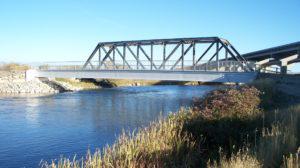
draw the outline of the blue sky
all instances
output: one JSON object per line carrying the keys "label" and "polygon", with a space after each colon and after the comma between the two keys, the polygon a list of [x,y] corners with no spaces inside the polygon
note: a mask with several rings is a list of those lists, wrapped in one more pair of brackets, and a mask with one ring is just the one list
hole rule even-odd
{"label": "blue sky", "polygon": [[224,1],[214,0],[207,1],[195,0],[129,0],[125,1],[117,0],[106,1],[82,0],[18,0],[0,0],[0,62],[70,61],[75,60],[85,60],[97,43],[103,41],[130,40],[161,38],[196,37],[207,36],[219,36],[227,39],[242,53],[293,42],[300,41],[300,0],[294,0],[228,0]]}

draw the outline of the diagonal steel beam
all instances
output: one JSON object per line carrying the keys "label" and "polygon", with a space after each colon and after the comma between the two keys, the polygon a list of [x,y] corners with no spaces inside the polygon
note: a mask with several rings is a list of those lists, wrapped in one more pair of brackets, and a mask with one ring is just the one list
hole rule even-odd
{"label": "diagonal steel beam", "polygon": [[[222,45],[231,56],[232,57],[237,61],[244,70],[248,70],[246,69],[245,69],[243,64],[241,60],[236,56],[232,53],[232,51],[227,47],[228,46],[221,41],[223,40],[220,40],[220,42]],[[249,66],[246,62],[246,65],[249,71],[250,70],[254,70]],[[239,56],[243,58],[241,59],[245,59],[241,56]]]}
{"label": "diagonal steel beam", "polygon": [[225,49],[231,56],[232,57],[237,61],[240,62],[239,58],[237,58],[227,46],[228,45],[224,44],[221,40],[220,42]]}
{"label": "diagonal steel beam", "polygon": [[182,54],[182,55],[171,68],[172,71],[177,65],[180,61],[181,60],[183,60],[183,58],[192,47],[193,45],[192,43]]}
{"label": "diagonal steel beam", "polygon": [[98,44],[93,51],[83,66],[83,69],[86,68],[87,65],[92,63],[90,63],[90,62],[93,57],[97,51],[99,47],[99,44]]}
{"label": "diagonal steel beam", "polygon": [[246,59],[239,54],[235,48],[231,45],[230,46],[232,49],[236,54],[236,55],[244,61],[246,61]]}
{"label": "diagonal steel beam", "polygon": [[105,55],[102,61],[101,62],[100,66],[97,68],[99,68],[103,65],[105,60],[108,58],[110,58],[110,59],[112,62],[114,66],[115,66],[115,65],[110,56],[111,53],[114,49],[114,47],[111,47],[108,52],[102,45],[101,47],[102,49],[105,53]]}
{"label": "diagonal steel beam", "polygon": [[90,64],[91,68],[94,69],[94,67],[92,63],[91,62],[87,63]]}
{"label": "diagonal steel beam", "polygon": [[117,46],[116,48],[115,48],[117,52],[122,58],[125,64],[127,65],[129,69],[132,69],[130,65],[126,60],[124,55],[122,54],[118,48]]}
{"label": "diagonal steel beam", "polygon": [[195,63],[193,66],[196,66],[198,63],[207,53],[215,43],[214,41],[212,44],[211,42],[211,44],[204,52]]}
{"label": "diagonal steel beam", "polygon": [[160,65],[159,69],[161,69],[170,58],[176,51],[179,47],[181,44],[179,44],[181,43],[177,44],[171,52],[166,58],[164,62]]}
{"label": "diagonal steel beam", "polygon": [[142,68],[145,69],[144,65],[143,65],[139,59],[139,57],[138,59],[136,55],[128,45],[126,45],[126,46],[130,52],[132,54],[139,64],[139,66],[140,64]]}
{"label": "diagonal steel beam", "polygon": [[224,47],[222,46],[217,49],[217,50],[209,60],[208,62],[211,62],[212,59],[214,59],[214,57],[218,55],[218,52]]}
{"label": "diagonal steel beam", "polygon": [[[142,48],[142,46],[139,47],[139,48],[145,56],[150,61],[150,63],[156,70],[157,68],[156,65],[153,63],[153,60],[151,60],[151,58],[148,56],[148,54],[146,53],[145,50]],[[153,59],[153,58],[152,59]]]}

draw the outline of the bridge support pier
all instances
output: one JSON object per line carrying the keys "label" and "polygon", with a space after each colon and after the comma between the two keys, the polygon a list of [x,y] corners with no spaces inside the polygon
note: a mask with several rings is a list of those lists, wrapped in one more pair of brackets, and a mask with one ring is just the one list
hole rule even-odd
{"label": "bridge support pier", "polygon": [[281,73],[283,74],[287,74],[287,67],[290,61],[292,61],[298,58],[298,54],[296,54],[282,59],[280,61],[280,65]]}
{"label": "bridge support pier", "polygon": [[281,65],[280,70],[281,74],[287,74],[287,65]]}

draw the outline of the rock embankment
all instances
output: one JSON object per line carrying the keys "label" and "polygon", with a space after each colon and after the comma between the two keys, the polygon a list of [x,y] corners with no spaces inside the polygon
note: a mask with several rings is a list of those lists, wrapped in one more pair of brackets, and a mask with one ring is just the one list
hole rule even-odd
{"label": "rock embankment", "polygon": [[25,72],[23,71],[0,71],[0,93],[32,93],[36,94],[47,93],[58,93],[59,91],[58,89],[47,84],[43,82],[38,79],[35,79],[30,81],[26,81],[25,78]]}

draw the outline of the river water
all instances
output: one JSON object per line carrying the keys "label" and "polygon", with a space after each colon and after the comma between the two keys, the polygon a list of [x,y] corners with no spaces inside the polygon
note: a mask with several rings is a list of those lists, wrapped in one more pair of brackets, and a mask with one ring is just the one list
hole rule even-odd
{"label": "river water", "polygon": [[171,112],[175,112],[182,106],[190,106],[192,102],[192,97],[200,97],[209,91],[217,88],[213,86],[146,86],[144,87],[125,87],[111,88],[96,90],[64,93],[52,95],[35,97],[29,96],[0,96],[0,167],[37,167],[42,159],[48,161],[58,158],[62,155],[66,157],[73,158],[75,153],[78,157],[84,156],[88,148],[93,151],[97,148],[101,148],[108,144],[112,144],[123,129],[130,131],[149,124],[161,115],[165,116]]}

